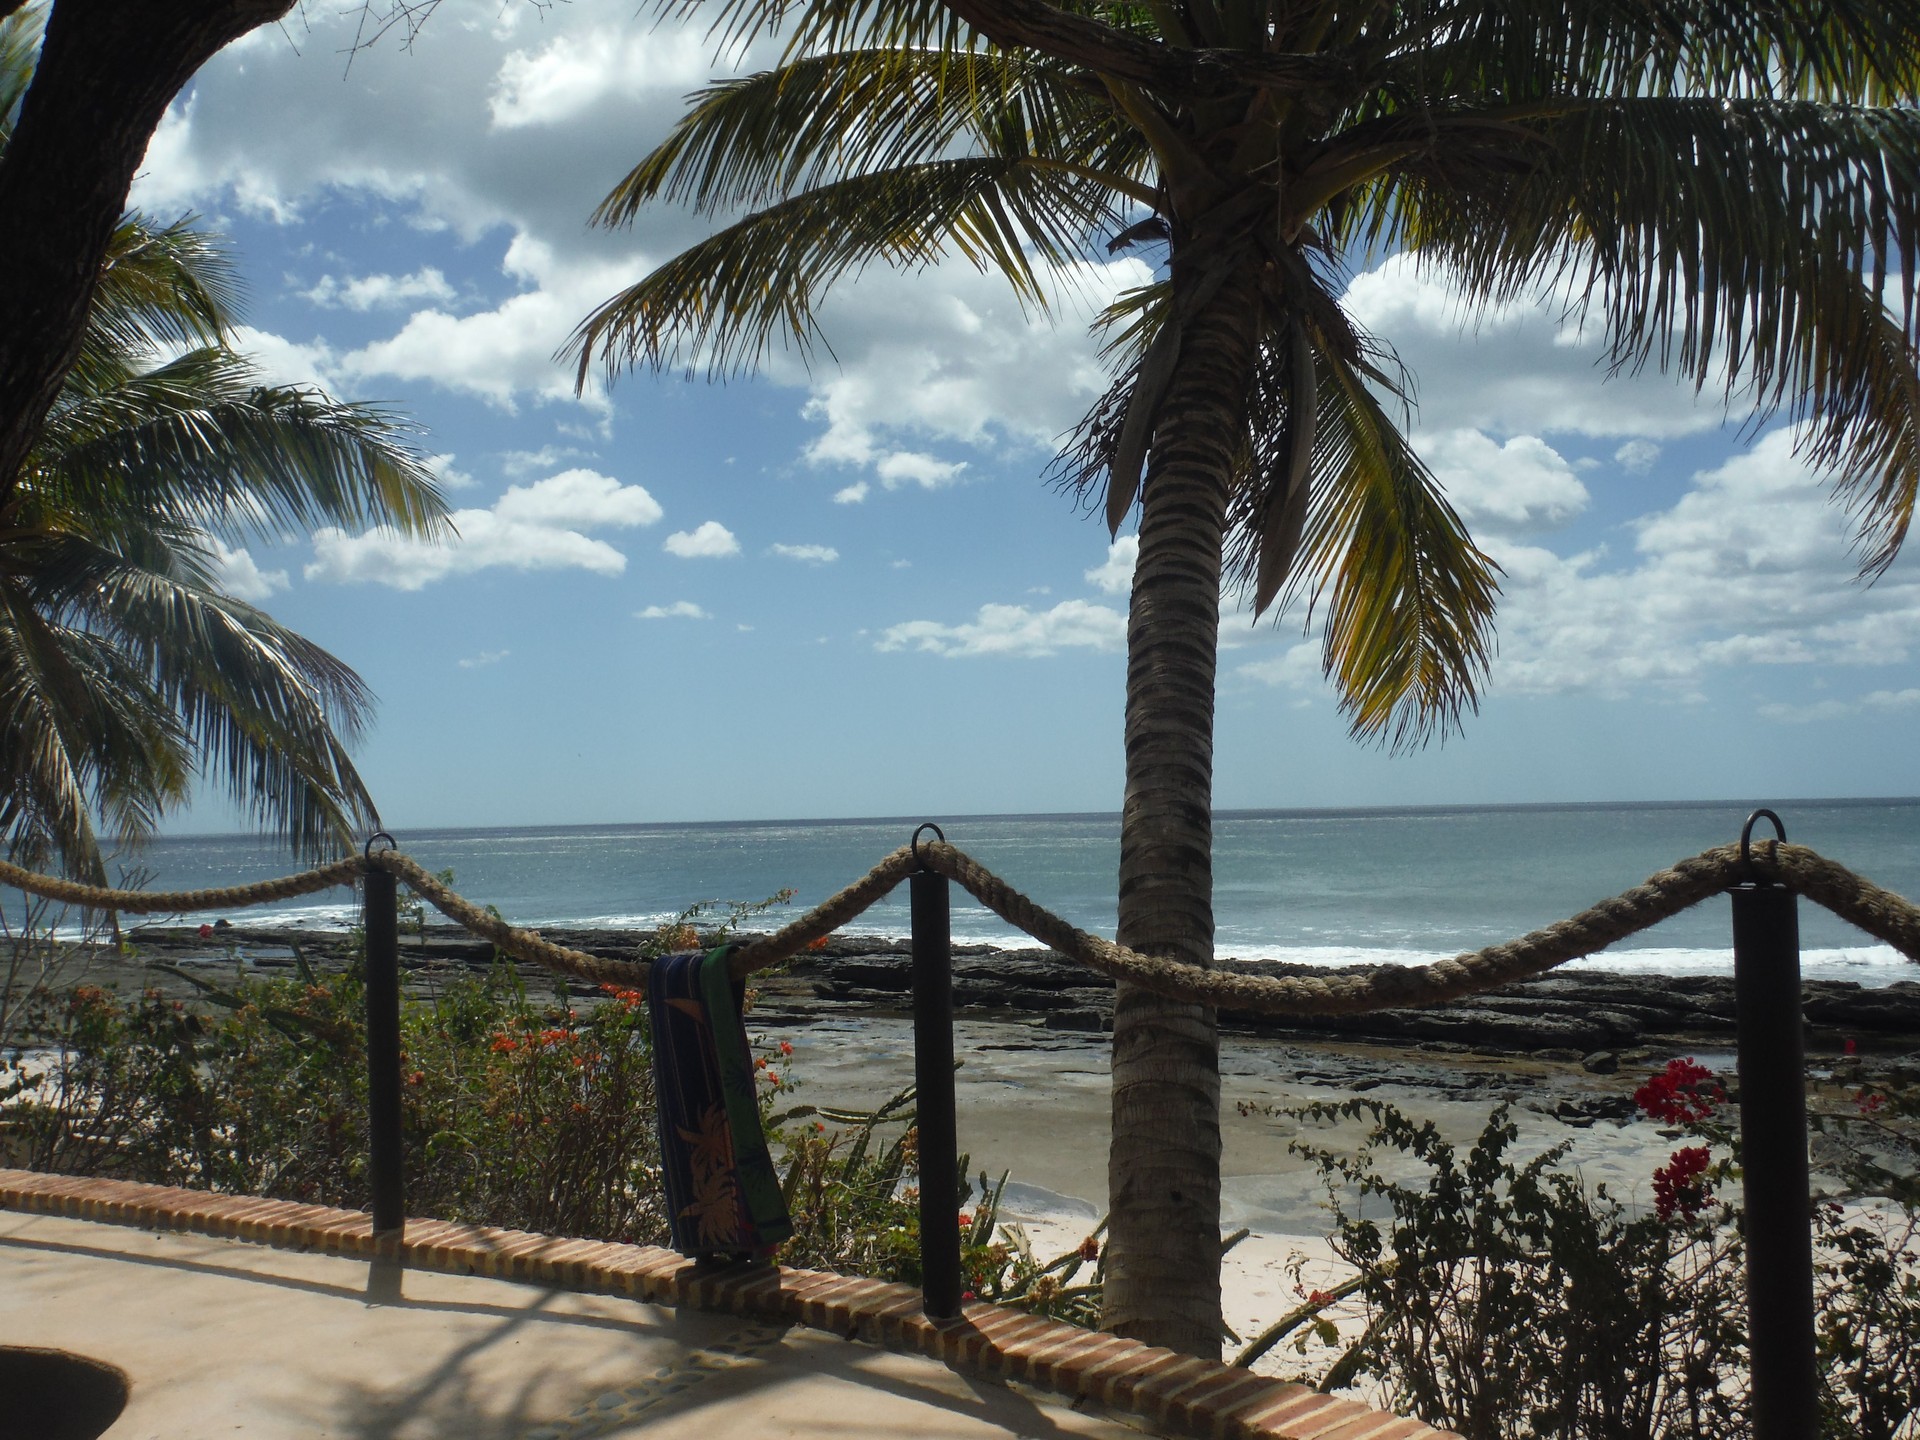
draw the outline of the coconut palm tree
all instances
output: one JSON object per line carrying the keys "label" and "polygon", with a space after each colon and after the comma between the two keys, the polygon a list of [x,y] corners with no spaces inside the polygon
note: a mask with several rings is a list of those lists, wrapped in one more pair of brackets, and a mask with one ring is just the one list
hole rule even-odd
{"label": "coconut palm tree", "polygon": [[[1390,352],[1341,309],[1348,265],[1401,250],[1445,271],[1469,309],[1551,291],[1604,334],[1616,369],[1654,365],[1725,392],[1753,415],[1797,418],[1803,454],[1838,471],[1834,494],[1857,513],[1864,571],[1884,569],[1905,537],[1920,476],[1920,377],[1915,368],[1914,266],[1920,168],[1920,8],[1890,0],[1142,0],[809,0],[714,0],[726,44],[780,37],[778,64],[698,93],[674,131],[607,197],[596,218],[620,225],[650,203],[677,201],[719,218],[719,229],[600,307],[575,334],[578,366],[703,365],[721,373],[751,367],[775,344],[813,345],[821,295],[872,261],[912,267],[951,253],[1002,272],[1026,302],[1045,307],[1053,274],[1100,247],[1159,246],[1157,278],[1102,315],[1116,380],[1063,450],[1058,473],[1117,527],[1139,503],[1139,552],[1129,616],[1118,938],[1135,949],[1211,963],[1210,793],[1217,616],[1223,581],[1263,612],[1303,599],[1322,620],[1325,663],[1357,736],[1405,746],[1446,731],[1477,703],[1498,579],[1403,436],[1405,385]],[[1218,1069],[1212,1014],[1123,988],[1115,1015],[1108,1325],[1194,1354],[1218,1351]]]}
{"label": "coconut palm tree", "polygon": [[[370,694],[348,666],[221,587],[223,546],[327,523],[434,536],[447,530],[446,508],[400,422],[377,408],[339,403],[314,390],[268,386],[232,347],[235,287],[224,255],[189,223],[160,227],[128,215],[111,238],[80,345],[23,464],[0,489],[0,832],[13,854],[103,881],[100,834],[139,839],[205,777],[302,855],[334,852],[377,815],[346,748],[369,714]],[[0,151],[32,68],[34,15],[0,19]]]}

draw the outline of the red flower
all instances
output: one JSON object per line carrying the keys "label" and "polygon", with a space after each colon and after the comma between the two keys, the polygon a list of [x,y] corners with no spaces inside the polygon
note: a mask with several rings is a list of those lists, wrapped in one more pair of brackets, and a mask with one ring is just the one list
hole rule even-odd
{"label": "red flower", "polygon": [[828,943],[829,936],[822,936],[808,942],[805,948],[810,951],[818,951],[824,949]]}
{"label": "red flower", "polygon": [[1871,1114],[1883,1108],[1887,1103],[1885,1094],[1863,1090],[1857,1093],[1855,1100],[1857,1107],[1862,1114]]}
{"label": "red flower", "polygon": [[1673,1152],[1668,1163],[1655,1171],[1652,1177],[1656,1212],[1661,1219],[1670,1219],[1677,1215],[1690,1219],[1704,1207],[1709,1198],[1704,1176],[1710,1164],[1710,1152],[1704,1147],[1686,1147]]}
{"label": "red flower", "polygon": [[1634,1093],[1634,1100],[1641,1110],[1651,1118],[1673,1124],[1692,1124],[1709,1118],[1726,1096],[1708,1069],[1691,1058],[1669,1060],[1664,1070],[1653,1075]]}
{"label": "red flower", "polygon": [[783,1040],[779,1044],[779,1050],[783,1056],[791,1056],[793,1052],[793,1047],[790,1042]]}
{"label": "red flower", "polygon": [[1316,1306],[1324,1306],[1332,1302],[1334,1297],[1328,1292],[1315,1288],[1307,1297],[1309,1304]]}
{"label": "red flower", "polygon": [[509,1035],[499,1034],[494,1037],[490,1048],[495,1053],[511,1053],[518,1048],[517,1044]]}
{"label": "red flower", "polygon": [[202,923],[198,928],[198,937],[204,940],[213,938],[215,932],[211,924]]}
{"label": "red flower", "polygon": [[1850,1037],[1845,1039],[1844,1044],[1844,1054],[1850,1057],[1858,1054],[1858,1048],[1857,1041]]}

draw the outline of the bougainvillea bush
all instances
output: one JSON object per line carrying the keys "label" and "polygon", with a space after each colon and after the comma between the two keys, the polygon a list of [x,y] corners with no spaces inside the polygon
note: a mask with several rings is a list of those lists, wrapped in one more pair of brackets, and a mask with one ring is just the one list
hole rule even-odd
{"label": "bougainvillea bush", "polygon": [[[1357,1272],[1338,1292],[1316,1292],[1286,1321],[1307,1378],[1329,1389],[1365,1381],[1396,1408],[1475,1440],[1546,1437],[1640,1440],[1741,1436],[1748,1433],[1744,1267],[1738,1138],[1723,1086],[1707,1067],[1679,1058],[1649,1077],[1634,1094],[1643,1121],[1663,1126],[1675,1145],[1643,1196],[1583,1184],[1568,1141],[1522,1162],[1512,1156],[1519,1132],[1502,1106],[1464,1156],[1430,1124],[1369,1099],[1286,1110],[1301,1122],[1366,1119],[1372,1130],[1356,1154],[1300,1142],[1293,1146],[1325,1175],[1336,1220],[1334,1248]],[[1876,1122],[1857,1165],[1836,1150],[1835,1178],[1850,1197],[1811,1201],[1823,1438],[1914,1440],[1920,1432],[1920,1223],[1911,1201],[1912,1170],[1886,1172],[1911,1095],[1874,1101],[1888,1086],[1862,1086],[1844,1064],[1816,1090],[1816,1113],[1831,1133],[1856,1116]],[[1364,1300],[1365,1320],[1357,1337],[1323,1318],[1350,1293]]]}

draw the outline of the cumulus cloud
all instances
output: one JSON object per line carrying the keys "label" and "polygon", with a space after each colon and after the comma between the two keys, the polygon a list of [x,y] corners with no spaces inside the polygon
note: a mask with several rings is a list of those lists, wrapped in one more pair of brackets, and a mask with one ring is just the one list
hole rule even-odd
{"label": "cumulus cloud", "polygon": [[603,526],[642,527],[658,522],[664,511],[643,486],[626,484],[588,469],[571,469],[528,486],[512,485],[493,508],[501,520],[553,527],[587,529]]}
{"label": "cumulus cloud", "polygon": [[666,606],[652,605],[634,613],[636,618],[647,620],[679,618],[701,620],[712,618],[709,612],[693,602],[681,600]]}
{"label": "cumulus cloud", "polygon": [[437,484],[444,490],[456,490],[473,488],[478,482],[472,475],[456,467],[454,463],[456,457],[452,452],[427,456],[424,463]]}
{"label": "cumulus cloud", "polygon": [[1645,440],[1631,440],[1620,446],[1614,453],[1613,458],[1624,469],[1633,474],[1644,474],[1649,473],[1661,454],[1661,447]]}
{"label": "cumulus cloud", "polygon": [[582,117],[612,101],[644,91],[686,85],[690,76],[705,75],[710,49],[699,29],[665,26],[657,28],[600,24],[582,31],[558,34],[538,49],[516,49],[502,60],[488,104],[493,127],[501,131],[533,126],[555,127]]}
{"label": "cumulus cloud", "polygon": [[485,668],[499,663],[511,654],[511,650],[501,649],[490,651],[482,651],[478,655],[459,659],[457,662],[458,668],[469,669]]}
{"label": "cumulus cloud", "polygon": [[325,275],[313,286],[302,293],[303,298],[322,308],[342,308],[359,312],[403,306],[419,300],[451,301],[456,293],[439,268],[424,267],[410,275],[374,274],[343,279],[332,274]]}
{"label": "cumulus cloud", "polygon": [[1545,292],[1476,314],[1462,311],[1459,288],[1444,269],[1398,254],[1352,280],[1343,302],[1363,325],[1391,345],[1410,370],[1416,388],[1418,429],[1429,433],[1475,429],[1498,435],[1571,433],[1591,437],[1641,438],[1656,441],[1713,430],[1723,421],[1724,409],[1711,385],[1705,395],[1655,370],[1608,379],[1599,333],[1566,318],[1563,298]]}
{"label": "cumulus cloud", "polygon": [[821,328],[833,347],[834,364],[809,372],[794,357],[778,356],[768,366],[775,379],[809,388],[805,415],[826,425],[805,452],[812,463],[868,467],[883,486],[935,488],[961,480],[968,462],[942,456],[928,446],[1050,448],[1108,384],[1084,324],[1095,308],[1152,276],[1138,259],[1077,263],[1051,272],[1051,281],[1067,300],[1055,319],[1024,312],[1002,278],[955,259],[908,273],[871,268],[856,286],[841,287],[821,307]]}
{"label": "cumulus cloud", "polygon": [[836,548],[818,544],[792,544],[776,543],[770,547],[770,553],[791,559],[817,565],[833,563],[840,558]]}
{"label": "cumulus cloud", "polygon": [[256,605],[265,604],[275,593],[289,589],[290,575],[284,570],[263,571],[245,548],[230,549],[216,537],[210,537],[214,561],[215,580],[220,590],[237,599]]}
{"label": "cumulus cloud", "polygon": [[676,532],[668,536],[662,547],[669,553],[682,558],[717,558],[739,554],[740,548],[737,538],[723,524],[710,520],[689,531]]}
{"label": "cumulus cloud", "polygon": [[513,486],[489,509],[460,509],[451,516],[459,535],[437,545],[379,530],[353,536],[335,527],[325,527],[314,534],[315,560],[304,568],[306,579],[344,583],[377,582],[410,592],[447,577],[492,569],[527,571],[578,569],[609,576],[624,572],[627,557],[607,542],[583,532],[600,527],[629,528],[649,525],[659,520],[662,510],[643,487],[623,484],[588,470],[571,470],[528,486]]}
{"label": "cumulus cloud", "polygon": [[950,657],[997,656],[1040,659],[1063,649],[1087,649],[1109,653],[1125,647],[1126,618],[1114,609],[1074,599],[1040,612],[1016,605],[990,604],[981,607],[974,621],[951,626],[928,620],[910,621],[888,627],[875,644],[879,651],[917,650]]}
{"label": "cumulus cloud", "polygon": [[839,490],[832,496],[836,504],[857,504],[862,502],[869,496],[871,486],[865,481],[858,481]]}
{"label": "cumulus cloud", "polygon": [[1793,452],[1793,433],[1782,427],[1763,436],[1751,449],[1695,476],[1690,491],[1671,507],[1633,525],[1631,554],[1621,560],[1599,547],[1564,556],[1537,545],[1492,539],[1487,548],[1506,571],[1492,688],[1524,692],[1596,691],[1616,695],[1646,685],[1682,694],[1709,672],[1737,665],[1835,664],[1880,667],[1905,662],[1920,646],[1920,577],[1899,568],[1869,588],[1857,583],[1846,515]]}
{"label": "cumulus cloud", "polygon": [[1084,579],[1101,592],[1111,595],[1126,595],[1131,591],[1133,572],[1137,562],[1139,543],[1137,534],[1117,538],[1110,543],[1107,556],[1103,563],[1084,572]]}
{"label": "cumulus cloud", "polygon": [[522,400],[579,404],[604,412],[609,406],[604,392],[590,374],[587,388],[576,396],[573,371],[554,360],[581,317],[635,276],[633,259],[567,259],[546,243],[521,233],[510,242],[500,269],[523,288],[492,307],[460,315],[438,307],[416,310],[396,333],[337,356],[338,372],[358,382],[387,377],[422,382],[475,396],[508,413],[516,413]]}
{"label": "cumulus cloud", "polygon": [[1458,429],[1429,436],[1420,445],[1421,454],[1433,470],[1453,505],[1475,530],[1532,531],[1560,527],[1586,508],[1591,497],[1568,463],[1556,450],[1534,435],[1518,435],[1502,443],[1475,429]]}

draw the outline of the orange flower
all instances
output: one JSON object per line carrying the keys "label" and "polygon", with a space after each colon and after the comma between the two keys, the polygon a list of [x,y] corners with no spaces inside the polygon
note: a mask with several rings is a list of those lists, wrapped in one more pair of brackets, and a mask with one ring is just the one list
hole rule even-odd
{"label": "orange flower", "polygon": [[828,943],[829,936],[821,936],[807,943],[805,947],[808,951],[819,951],[824,949]]}

